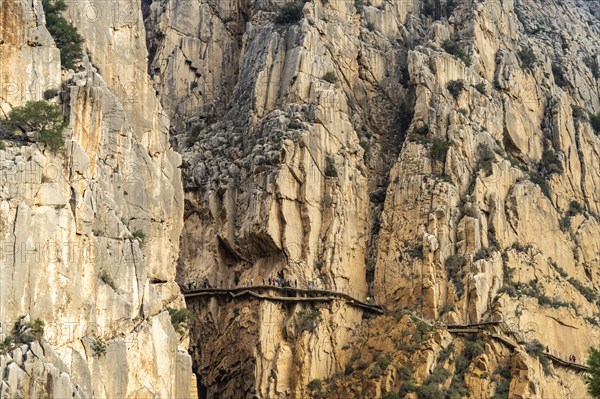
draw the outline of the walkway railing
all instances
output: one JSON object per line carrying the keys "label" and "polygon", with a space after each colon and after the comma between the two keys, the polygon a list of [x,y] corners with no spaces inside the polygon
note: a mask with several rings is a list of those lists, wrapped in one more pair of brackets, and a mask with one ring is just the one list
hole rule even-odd
{"label": "walkway railing", "polygon": [[[266,300],[282,302],[328,302],[336,300],[342,300],[352,306],[360,308],[364,310],[380,314],[384,313],[383,308],[378,305],[361,301],[345,293],[328,290],[316,289],[307,289],[262,285],[257,286],[230,288],[200,288],[189,290],[183,290],[184,296],[187,299],[202,297],[226,296],[234,298],[246,296],[261,300]],[[278,293],[284,295],[268,295],[273,293]]]}
{"label": "walkway railing", "polygon": [[[188,300],[193,298],[222,296],[234,298],[247,296],[255,299],[282,302],[330,302],[336,300],[342,300],[352,306],[368,311],[384,315],[384,309],[379,305],[361,301],[345,293],[320,289],[307,289],[266,285],[255,286],[231,288],[200,288],[188,290],[182,288],[184,296]],[[501,330],[507,324],[500,320],[498,321],[485,321],[476,323],[460,324],[450,324],[442,325],[452,334],[469,334],[484,333],[490,337],[502,343],[511,349],[516,349],[520,345],[503,333],[492,332],[487,330],[490,326],[499,326]],[[544,352],[543,355],[550,359],[557,365],[583,372],[589,372],[588,366],[564,360],[554,355]],[[268,295],[274,292],[284,295]]]}
{"label": "walkway railing", "polygon": [[[489,326],[494,326],[498,325],[501,327],[505,326],[505,323],[501,321],[490,321],[488,322],[484,322],[468,324],[454,324],[446,325],[447,330],[451,333],[458,334],[467,334],[484,333],[503,344],[511,349],[516,349],[519,345],[507,336],[501,333],[500,334],[491,332],[486,330]],[[566,361],[548,352],[543,352],[543,355],[552,360],[553,364],[583,372],[589,372],[589,367],[585,365],[569,361]]]}

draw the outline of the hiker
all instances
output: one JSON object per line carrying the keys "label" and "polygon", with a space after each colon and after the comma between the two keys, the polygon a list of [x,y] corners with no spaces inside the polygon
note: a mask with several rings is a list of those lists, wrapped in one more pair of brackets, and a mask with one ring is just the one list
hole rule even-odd
{"label": "hiker", "polygon": [[547,346],[546,344],[546,353],[550,353],[549,348],[548,344]]}
{"label": "hiker", "polygon": [[251,280],[251,284],[250,282],[251,286],[254,286],[254,279],[252,276]]}
{"label": "hiker", "polygon": [[573,358],[572,362],[575,363],[576,363],[576,356],[574,355],[571,357]]}
{"label": "hiker", "polygon": [[193,289],[196,289],[197,288],[197,284],[195,280],[194,280],[192,284]]}
{"label": "hiker", "polygon": [[265,284],[265,280],[263,276],[262,281],[262,282],[263,287]]}
{"label": "hiker", "polygon": [[295,279],[294,282],[295,288],[297,288],[297,279]]}

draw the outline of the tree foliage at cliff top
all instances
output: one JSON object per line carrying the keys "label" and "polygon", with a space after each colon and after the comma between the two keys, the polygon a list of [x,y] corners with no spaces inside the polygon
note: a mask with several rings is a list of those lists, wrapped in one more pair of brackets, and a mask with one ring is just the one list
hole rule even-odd
{"label": "tree foliage at cliff top", "polygon": [[47,144],[50,148],[54,152],[63,147],[64,143],[63,131],[66,126],[63,120],[63,113],[57,105],[42,101],[29,101],[23,106],[13,108],[9,114],[9,121],[15,128],[19,128],[25,131],[34,131],[38,133],[41,140]]}
{"label": "tree foliage at cliff top", "polygon": [[68,69],[74,69],[79,61],[81,61],[83,52],[82,45],[84,41],[83,37],[79,34],[75,26],[68,22],[59,12],[64,11],[68,8],[63,0],[42,0],[46,18],[46,27],[55,41],[57,46],[60,50],[61,56],[61,62],[64,67]]}
{"label": "tree foliage at cliff top", "polygon": [[600,398],[600,349],[592,348],[591,347],[589,357],[587,363],[590,368],[590,375],[586,379],[589,394],[594,398]]}

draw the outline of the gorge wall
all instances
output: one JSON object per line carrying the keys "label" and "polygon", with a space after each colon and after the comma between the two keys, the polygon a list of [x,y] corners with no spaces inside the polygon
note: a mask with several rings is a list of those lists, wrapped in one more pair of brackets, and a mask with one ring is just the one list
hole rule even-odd
{"label": "gorge wall", "polygon": [[[471,397],[586,397],[583,380],[567,369],[544,370],[532,347],[537,340],[562,359],[575,352],[581,361],[598,335],[598,169],[598,139],[586,116],[600,110],[598,86],[598,6],[596,2],[515,1],[417,2],[316,0],[303,2],[299,19],[286,21],[279,1],[153,1],[145,10],[151,73],[166,113],[172,117],[174,144],[182,155],[186,204],[178,280],[183,284],[207,280],[212,287],[231,287],[281,274],[305,287],[310,280],[361,299],[369,293],[389,311],[410,311],[432,321],[454,324],[503,319],[506,334],[523,344],[513,351],[487,336],[477,338],[482,350],[469,358],[466,371],[452,366],[472,338],[428,332],[422,346],[390,341],[375,344],[368,339],[412,323],[397,315],[396,324],[362,320],[362,315],[340,304],[330,306],[280,305],[262,301],[208,301],[194,305],[197,316],[191,331],[194,363],[209,397],[376,397],[402,388],[402,366],[410,365],[416,386],[427,384],[430,373],[443,367],[452,373],[437,385],[460,396],[460,386],[471,392]],[[392,359],[379,376],[367,374],[386,352]],[[311,311],[317,314],[317,327],[305,329]],[[357,362],[368,363],[367,371],[357,371]],[[316,391],[314,379],[329,381]],[[348,349],[364,344],[359,354]]]}
{"label": "gorge wall", "polygon": [[[91,19],[85,4],[70,3],[66,15],[84,36],[88,55],[77,72],[61,70],[60,53],[46,28],[41,1],[8,0],[0,3],[0,107],[3,117],[14,107],[45,97],[50,89],[59,93],[49,101],[59,104],[69,118],[66,149],[55,154],[42,144],[24,145],[18,140],[5,140],[0,153],[2,165],[1,216],[2,255],[0,312],[4,337],[26,332],[38,320],[45,322],[44,340],[11,347],[1,357],[2,380],[0,394],[3,398],[108,398],[191,397],[195,390],[186,340],[176,332],[166,309],[185,306],[175,279],[183,212],[183,193],[179,168],[182,159],[168,143],[169,118],[163,113],[146,72],[145,36],[139,3],[119,3],[121,20],[108,15],[110,3],[96,3],[99,17],[103,11],[106,18]],[[13,326],[22,316],[20,331],[13,331]]]}
{"label": "gorge wall", "polygon": [[[77,72],[61,70],[60,54],[46,28],[40,0],[0,2],[0,112],[4,118],[13,107],[44,98],[46,89],[59,90],[49,101],[60,105],[69,120],[65,153],[4,137],[2,150],[0,314],[5,337],[20,317],[25,329],[37,319],[46,321],[45,339],[14,347],[0,357],[0,397],[160,398],[378,398],[389,392],[408,397],[585,398],[587,394],[582,378],[574,369],[551,362],[544,352],[565,360],[573,353],[583,364],[587,349],[600,338],[599,267],[600,139],[587,114],[600,112],[600,8],[597,3],[575,0],[496,1],[454,1],[322,0],[298,1],[296,7],[272,0],[170,0],[69,3],[65,15],[85,38],[86,57]],[[237,287],[251,280],[257,286],[270,277],[289,279],[304,289],[309,283],[383,305],[387,314],[375,317],[343,301],[288,303],[248,298],[190,300],[190,334],[174,328],[168,310],[185,307],[179,285],[205,281],[213,287]],[[446,325],[500,322],[461,335]]]}

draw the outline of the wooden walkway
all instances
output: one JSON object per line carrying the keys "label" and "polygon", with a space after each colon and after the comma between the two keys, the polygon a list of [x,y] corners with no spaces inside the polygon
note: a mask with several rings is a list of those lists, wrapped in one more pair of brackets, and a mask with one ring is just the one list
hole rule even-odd
{"label": "wooden walkway", "polygon": [[279,302],[331,302],[337,300],[341,300],[352,306],[362,309],[362,310],[379,314],[383,314],[384,310],[381,306],[367,303],[359,300],[347,294],[335,291],[314,289],[310,290],[297,288],[262,285],[258,286],[231,288],[202,288],[190,290],[183,290],[184,296],[187,300],[202,297],[213,297],[218,296],[234,298],[243,297],[249,297],[261,300],[265,300]]}
{"label": "wooden walkway", "polygon": [[[229,288],[201,288],[190,290],[181,289],[187,301],[197,298],[208,297],[226,297],[233,298],[248,297],[260,300],[279,302],[332,302],[336,300],[341,300],[352,306],[359,308],[365,311],[384,315],[384,310],[381,306],[367,303],[359,300],[347,294],[330,290],[306,289],[265,285],[258,286]],[[483,333],[513,350],[520,345],[506,335],[488,330],[491,326],[503,326],[503,321],[486,321],[477,323],[441,325],[453,334],[474,334]],[[580,364],[566,361],[548,353],[542,353],[556,365],[572,369],[579,372],[588,372],[590,367]],[[429,324],[434,325],[416,316],[413,316]]]}
{"label": "wooden walkway", "polygon": [[[502,325],[502,322],[498,321],[490,321],[488,322],[484,322],[468,324],[455,324],[445,325],[448,331],[453,334],[473,334],[482,333],[498,341],[513,350],[519,346],[519,344],[503,334],[494,333],[487,330],[488,326],[493,326]],[[546,352],[543,352],[543,356],[545,356],[549,359],[556,365],[572,369],[579,372],[589,372],[589,367],[581,364],[566,361],[556,356]]]}

